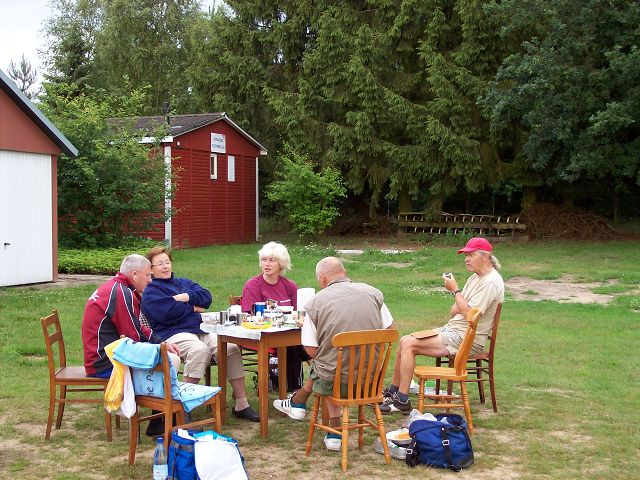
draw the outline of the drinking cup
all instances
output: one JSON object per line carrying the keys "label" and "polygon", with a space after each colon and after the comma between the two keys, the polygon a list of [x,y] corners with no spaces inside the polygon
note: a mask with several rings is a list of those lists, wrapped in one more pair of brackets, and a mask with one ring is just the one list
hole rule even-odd
{"label": "drinking cup", "polygon": [[266,310],[266,302],[256,302],[252,307],[252,311],[253,315],[258,315],[258,313],[264,314]]}

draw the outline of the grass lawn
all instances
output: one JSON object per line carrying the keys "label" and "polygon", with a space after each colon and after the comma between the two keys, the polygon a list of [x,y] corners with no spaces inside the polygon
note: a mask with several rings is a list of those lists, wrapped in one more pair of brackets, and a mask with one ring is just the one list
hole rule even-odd
{"label": "grass lawn", "polygon": [[[288,478],[444,478],[605,479],[628,478],[640,470],[640,415],[638,411],[640,386],[640,298],[635,292],[640,280],[640,246],[637,242],[559,243],[499,243],[495,252],[502,263],[505,281],[514,276],[553,280],[570,274],[576,282],[604,282],[616,280],[615,286],[600,287],[617,297],[608,305],[518,301],[508,294],[501,320],[497,358],[497,391],[500,412],[494,415],[490,405],[479,405],[476,390],[470,389],[475,428],[473,439],[476,462],[469,470],[458,473],[420,467],[409,469],[397,460],[387,467],[382,456],[373,452],[373,436],[367,432],[362,452],[350,444],[348,474],[341,474],[339,455],[324,451],[321,433],[317,433],[311,457],[303,456],[308,423],[281,418],[275,410],[270,410],[270,438],[259,439],[258,425],[237,421],[231,415],[222,432],[237,438],[251,479]],[[0,468],[8,479],[145,479],[151,476],[153,441],[143,435],[134,467],[127,466],[127,422],[110,443],[106,442],[102,415],[95,405],[68,405],[61,430],[53,431],[51,441],[44,441],[48,396],[48,377],[43,339],[39,319],[56,307],[60,312],[70,363],[82,363],[80,326],[84,304],[96,285],[68,288],[0,288],[0,361],[4,369],[0,381]],[[452,271],[462,285],[467,276],[462,259],[451,246],[426,246],[410,253],[386,254],[365,247],[365,254],[344,256],[351,279],[367,282],[381,289],[402,334],[445,323],[452,298],[441,290],[441,272]],[[257,254],[260,244],[203,248],[174,252],[174,272],[193,279],[214,292],[214,309],[226,308],[228,294],[239,294],[246,279],[259,272]],[[322,257],[333,252],[332,247],[291,245],[293,268],[289,275],[300,287],[315,286],[314,265]],[[387,431],[400,427],[404,418],[398,414],[385,417]]]}

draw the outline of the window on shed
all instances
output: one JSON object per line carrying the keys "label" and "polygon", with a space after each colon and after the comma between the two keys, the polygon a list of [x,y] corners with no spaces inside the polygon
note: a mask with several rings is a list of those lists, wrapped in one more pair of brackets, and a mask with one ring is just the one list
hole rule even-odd
{"label": "window on shed", "polygon": [[228,182],[235,182],[235,157],[233,156],[228,156]]}
{"label": "window on shed", "polygon": [[210,159],[210,178],[213,179],[217,179],[217,155],[215,154],[211,154]]}

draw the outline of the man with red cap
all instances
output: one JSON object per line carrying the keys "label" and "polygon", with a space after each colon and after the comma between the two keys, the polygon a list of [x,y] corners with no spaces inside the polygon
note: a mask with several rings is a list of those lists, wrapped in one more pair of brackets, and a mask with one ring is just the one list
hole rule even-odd
{"label": "man with red cap", "polygon": [[444,287],[453,295],[454,303],[450,310],[451,318],[445,326],[428,331],[418,332],[402,337],[396,357],[391,385],[383,389],[384,401],[380,407],[382,413],[400,412],[407,415],[412,408],[408,395],[415,365],[415,355],[439,357],[457,353],[467,328],[466,314],[472,308],[478,308],[481,312],[471,353],[481,353],[491,330],[497,306],[504,301],[504,282],[498,271],[500,265],[493,253],[491,244],[484,238],[477,237],[469,240],[465,247],[457,251],[460,255],[464,253],[466,269],[472,273],[461,291],[453,274],[444,274]]}

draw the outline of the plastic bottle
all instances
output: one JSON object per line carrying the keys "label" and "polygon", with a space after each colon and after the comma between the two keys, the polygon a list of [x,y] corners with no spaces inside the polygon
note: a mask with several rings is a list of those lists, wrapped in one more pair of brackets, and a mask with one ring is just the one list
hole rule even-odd
{"label": "plastic bottle", "polygon": [[163,437],[158,437],[157,442],[154,453],[153,474],[153,480],[166,480],[168,476],[168,472],[167,457],[164,448],[164,444]]}

